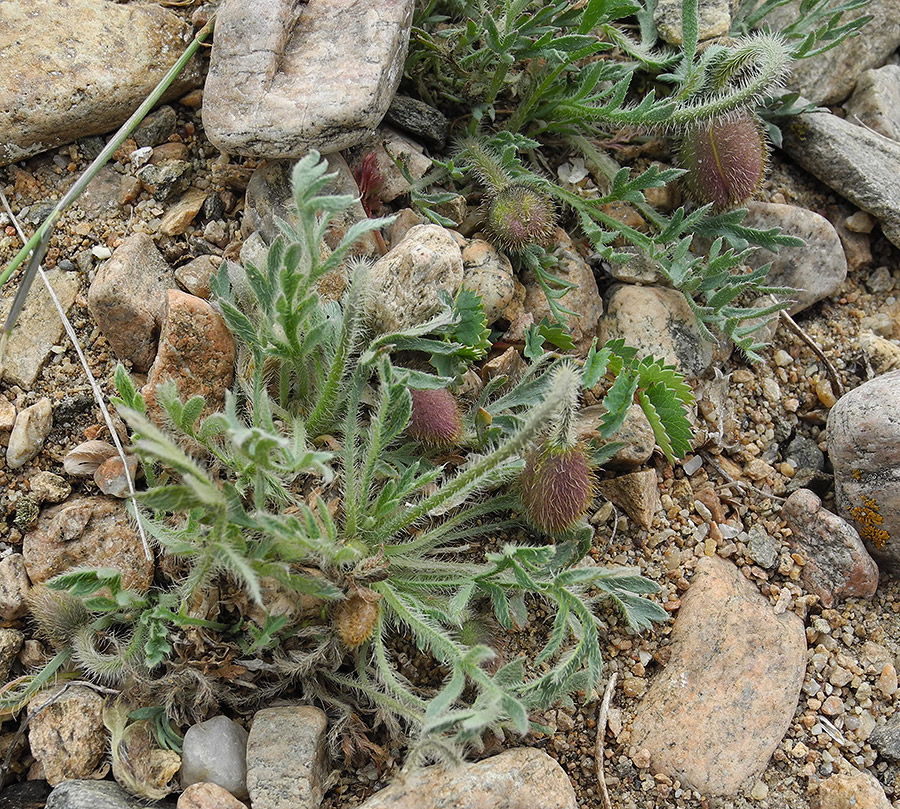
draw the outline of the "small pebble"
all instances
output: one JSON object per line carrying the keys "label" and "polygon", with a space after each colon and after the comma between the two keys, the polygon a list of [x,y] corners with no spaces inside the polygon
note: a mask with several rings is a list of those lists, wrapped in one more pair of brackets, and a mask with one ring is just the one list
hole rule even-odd
{"label": "small pebble", "polygon": [[703,459],[699,454],[682,463],[682,467],[685,473],[689,476],[693,476],[703,466]]}
{"label": "small pebble", "polygon": [[91,253],[97,260],[105,260],[111,257],[112,253],[111,249],[104,245],[96,245],[91,249]]}
{"label": "small pebble", "polygon": [[838,696],[833,695],[828,697],[827,697],[822,705],[822,712],[828,716],[834,716],[838,715],[844,711],[844,706],[843,702]]}
{"label": "small pebble", "polygon": [[650,751],[646,748],[641,748],[634,753],[631,757],[632,762],[637,769],[648,769],[651,762],[651,756]]}
{"label": "small pebble", "polygon": [[893,696],[898,691],[898,676],[894,665],[889,663],[884,666],[876,683],[877,690],[887,697]]}
{"label": "small pebble", "polygon": [[793,363],[793,359],[789,353],[782,349],[778,349],[774,352],[773,359],[775,365],[779,367],[785,367]]}
{"label": "small pebble", "polygon": [[47,437],[52,427],[52,406],[50,400],[45,397],[19,413],[17,417],[10,436],[6,454],[7,466],[11,469],[16,469],[23,466],[40,452]]}
{"label": "small pebble", "polygon": [[861,233],[866,234],[871,233],[875,226],[876,222],[875,218],[870,214],[864,211],[856,211],[855,213],[845,218],[844,223],[847,229],[855,233]]}
{"label": "small pebble", "polygon": [[762,801],[768,796],[769,790],[768,786],[762,781],[757,781],[750,792],[750,796],[753,800]]}
{"label": "small pebble", "polygon": [[205,782],[201,782],[189,786],[178,799],[177,809],[246,809],[245,805],[226,790],[216,784]]}
{"label": "small pebble", "polygon": [[831,382],[826,379],[819,379],[815,385],[815,392],[819,401],[824,407],[829,408],[833,407],[837,400],[832,388]]}
{"label": "small pebble", "polygon": [[134,150],[130,153],[129,157],[134,167],[139,168],[145,165],[151,158],[153,151],[153,147],[149,146],[145,146]]}
{"label": "small pebble", "polygon": [[29,487],[36,498],[41,502],[58,503],[66,499],[71,492],[71,487],[65,479],[48,471],[39,471],[32,476],[29,481]]}

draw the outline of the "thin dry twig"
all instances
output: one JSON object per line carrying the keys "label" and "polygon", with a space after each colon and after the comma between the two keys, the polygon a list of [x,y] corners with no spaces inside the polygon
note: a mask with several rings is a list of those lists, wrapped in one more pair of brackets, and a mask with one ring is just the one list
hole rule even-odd
{"label": "thin dry twig", "polygon": [[737,480],[727,473],[715,460],[713,456],[704,450],[700,450],[699,453],[708,464],[729,484],[745,491],[753,492],[765,498],[772,499],[782,502],[786,502],[786,498],[781,497],[770,492],[767,492],[747,483]]}
{"label": "thin dry twig", "polygon": [[827,375],[833,386],[835,395],[839,397],[843,395],[845,391],[844,387],[833,365],[823,351],[815,342],[812,338],[784,309],[779,312],[779,317],[784,324],[809,347],[820,361],[824,364]]}
{"label": "thin dry twig", "polygon": [[[41,264],[37,263],[37,270],[59,315],[68,336],[73,345],[109,432],[122,464],[127,481],[130,495],[133,499],[136,492],[123,447],[105,403],[104,395],[92,373],[75,331],[64,310]],[[0,188],[0,201],[23,242],[28,240],[11,208],[5,195]],[[134,510],[138,530],[147,560],[153,562],[153,557],[139,511]]]}
{"label": "thin dry twig", "polygon": [[606,686],[601,705],[598,712],[597,729],[595,744],[595,768],[603,802],[604,809],[612,809],[611,802],[606,783],[604,770],[605,736],[608,720],[609,709],[617,678],[617,674],[613,671]]}

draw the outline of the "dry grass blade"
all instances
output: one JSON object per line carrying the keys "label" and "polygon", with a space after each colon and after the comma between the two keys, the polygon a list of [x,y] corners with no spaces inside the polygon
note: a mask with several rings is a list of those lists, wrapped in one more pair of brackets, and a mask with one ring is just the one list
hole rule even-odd
{"label": "dry grass blade", "polygon": [[605,780],[604,765],[605,745],[604,741],[608,720],[609,709],[617,678],[617,674],[613,672],[609,678],[598,714],[596,739],[595,744],[595,768],[603,802],[604,809],[613,809]]}
{"label": "dry grass blade", "polygon": [[799,326],[796,322],[785,310],[779,312],[779,319],[811,349],[818,359],[824,364],[827,375],[833,386],[835,395],[839,397],[844,394],[845,390],[835,368],[823,351],[815,342],[809,334]]}
{"label": "dry grass blade", "polygon": [[[105,402],[104,395],[92,373],[76,333],[63,308],[42,266],[38,263],[37,270],[48,292],[67,333],[75,349],[105,423],[110,433],[112,441],[123,464],[123,468],[128,484],[129,493],[132,497],[136,494],[124,450]],[[135,518],[146,558],[152,562],[153,557],[139,511],[135,509]],[[23,242],[28,240],[12,210],[4,193],[0,188],[0,200]],[[0,364],[0,372],[2,372],[2,364]]]}

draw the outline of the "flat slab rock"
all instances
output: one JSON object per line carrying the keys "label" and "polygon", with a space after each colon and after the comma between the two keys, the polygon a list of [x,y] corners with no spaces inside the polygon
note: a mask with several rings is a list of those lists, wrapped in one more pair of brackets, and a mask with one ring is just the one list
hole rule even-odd
{"label": "flat slab rock", "polygon": [[210,141],[224,152],[259,157],[297,157],[314,148],[327,155],[362,142],[383,119],[401,79],[415,0],[273,0],[263,3],[247,3],[243,0],[224,0],[217,11],[216,33],[204,95],[203,122]]}
{"label": "flat slab rock", "polygon": [[[61,341],[64,331],[62,320],[56,315],[52,299],[41,278],[37,280],[31,291],[9,340],[2,373],[5,380],[26,390],[31,389],[50,354],[52,347]],[[76,273],[66,273],[54,268],[46,272],[47,280],[54,290],[64,311],[68,311],[74,303],[81,285]]]}
{"label": "flat slab rock", "polygon": [[813,112],[794,117],[783,129],[783,149],[797,163],[842,196],[879,220],[884,235],[895,245],[900,246],[900,185],[896,181],[900,171],[900,144],[827,112]]}
{"label": "flat slab rock", "polygon": [[[172,12],[154,3],[121,5],[107,0],[29,0],[29,2],[0,2],[0,99],[0,165],[9,164],[84,136],[109,132],[125,121],[141,103],[185,49],[192,35],[191,27]],[[193,59],[172,85],[165,98],[176,98],[203,81],[198,63]]]}
{"label": "flat slab rock", "polygon": [[576,809],[577,805],[573,788],[565,772],[556,761],[542,751],[531,748],[516,748],[473,764],[467,764],[454,768],[428,767],[414,772],[396,781],[364,802],[358,809],[503,809]]}
{"label": "flat slab rock", "polygon": [[732,562],[716,557],[701,559],[695,579],[684,597],[672,632],[672,652],[668,665],[652,682],[637,711],[632,728],[632,745],[649,752],[651,771],[679,779],[682,784],[707,795],[733,796],[745,781],[761,773],[789,727],[797,705],[806,667],[806,641],[803,622],[795,613],[776,615],[768,603]]}

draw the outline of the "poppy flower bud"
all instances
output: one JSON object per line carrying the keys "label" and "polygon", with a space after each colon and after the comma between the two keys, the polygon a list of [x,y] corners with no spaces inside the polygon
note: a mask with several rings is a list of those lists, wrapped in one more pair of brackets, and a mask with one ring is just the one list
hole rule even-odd
{"label": "poppy flower bud", "polygon": [[594,497],[594,480],[585,451],[579,446],[556,446],[546,439],[529,454],[519,480],[520,497],[529,520],[539,529],[550,534],[557,534],[573,528],[588,511]]}
{"label": "poppy flower bud", "polygon": [[461,439],[463,432],[462,419],[456,397],[448,389],[421,390],[411,389],[412,405],[411,418],[406,431],[410,436],[428,446],[435,447],[446,447],[454,445]]}
{"label": "poppy flower bud", "polygon": [[681,139],[678,151],[681,164],[687,171],[684,180],[691,196],[699,203],[712,203],[715,209],[720,210],[742,205],[754,194],[763,180],[767,163],[767,147],[760,122],[751,112],[741,111],[693,126]]}

